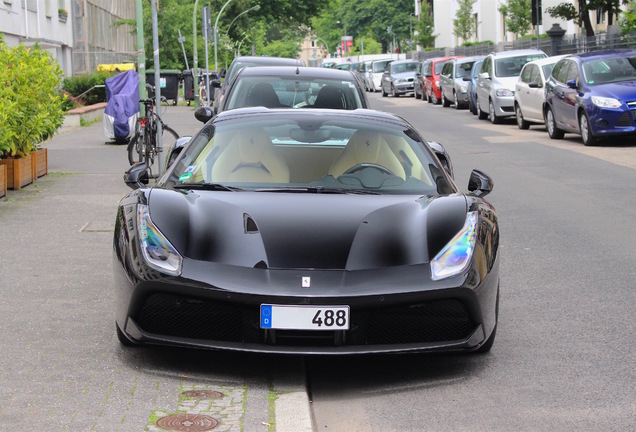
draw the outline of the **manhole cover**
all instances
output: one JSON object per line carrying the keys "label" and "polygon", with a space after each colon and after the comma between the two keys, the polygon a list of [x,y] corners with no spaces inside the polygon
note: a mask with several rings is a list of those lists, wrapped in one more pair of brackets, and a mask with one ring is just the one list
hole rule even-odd
{"label": "manhole cover", "polygon": [[156,424],[159,428],[170,431],[197,432],[211,430],[217,426],[218,421],[210,416],[197,414],[176,414],[164,417],[157,420]]}
{"label": "manhole cover", "polygon": [[223,393],[217,391],[207,390],[192,390],[188,391],[181,392],[183,396],[195,399],[218,399],[224,397]]}

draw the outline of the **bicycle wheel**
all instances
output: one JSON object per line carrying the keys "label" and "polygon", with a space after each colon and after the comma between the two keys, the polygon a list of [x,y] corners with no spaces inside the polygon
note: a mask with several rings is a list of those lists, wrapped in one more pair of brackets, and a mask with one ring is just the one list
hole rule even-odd
{"label": "bicycle wheel", "polygon": [[178,133],[168,126],[164,124],[162,127],[162,140],[163,160],[167,160],[166,159],[169,155],[171,150],[174,146],[179,137]]}
{"label": "bicycle wheel", "polygon": [[130,141],[127,148],[128,152],[128,159],[131,166],[139,162],[144,160],[145,150],[144,134],[136,134]]}

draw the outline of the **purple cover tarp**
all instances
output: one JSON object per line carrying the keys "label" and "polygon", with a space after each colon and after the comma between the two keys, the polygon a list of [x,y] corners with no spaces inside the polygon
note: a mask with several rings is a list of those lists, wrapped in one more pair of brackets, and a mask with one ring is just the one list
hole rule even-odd
{"label": "purple cover tarp", "polygon": [[139,111],[139,80],[137,72],[133,70],[128,70],[105,80],[105,85],[107,104],[104,113],[104,132],[106,137],[117,140],[122,140],[130,137],[134,131],[134,127]]}

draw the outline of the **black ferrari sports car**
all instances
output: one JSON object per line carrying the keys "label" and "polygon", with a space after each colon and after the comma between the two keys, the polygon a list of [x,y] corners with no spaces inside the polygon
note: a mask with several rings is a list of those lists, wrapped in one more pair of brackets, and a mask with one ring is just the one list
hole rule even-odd
{"label": "black ferrari sports car", "polygon": [[275,109],[258,107],[225,111],[203,126],[154,186],[149,188],[144,164],[133,165],[124,178],[134,190],[119,203],[114,234],[114,285],[116,296],[116,331],[123,346],[145,343],[272,353],[339,354],[428,351],[490,351],[496,334],[499,292],[499,228],[495,209],[482,198],[494,187],[491,178],[477,169],[471,173],[467,194],[460,193],[453,180],[452,164],[442,145],[426,142],[410,124],[395,115],[362,109],[352,111]]}

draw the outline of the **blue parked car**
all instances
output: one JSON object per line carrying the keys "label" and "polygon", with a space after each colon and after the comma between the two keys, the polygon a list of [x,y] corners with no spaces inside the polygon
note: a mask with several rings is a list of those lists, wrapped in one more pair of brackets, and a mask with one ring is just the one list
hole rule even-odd
{"label": "blue parked car", "polygon": [[476,102],[476,80],[479,75],[481,71],[482,66],[484,59],[476,60],[471,70],[470,79],[468,83],[467,89],[468,97],[468,106],[469,110],[473,115],[477,115]]}
{"label": "blue parked car", "polygon": [[585,146],[595,145],[599,139],[617,136],[636,135],[636,125],[635,121],[636,111],[636,50],[613,50],[609,51],[595,52],[569,56],[559,61],[555,66],[550,77],[546,83],[546,103],[544,107],[545,121],[550,137],[554,139],[562,139],[565,132],[581,134]]}

